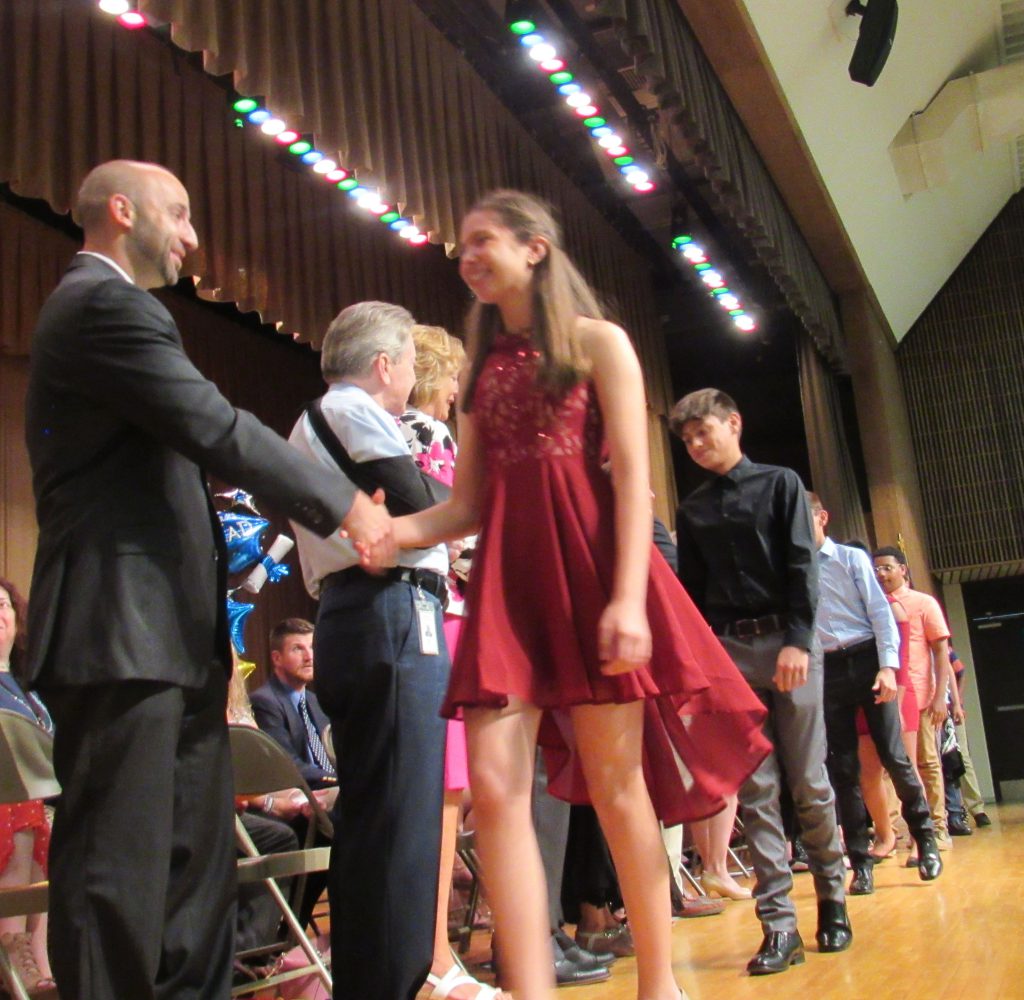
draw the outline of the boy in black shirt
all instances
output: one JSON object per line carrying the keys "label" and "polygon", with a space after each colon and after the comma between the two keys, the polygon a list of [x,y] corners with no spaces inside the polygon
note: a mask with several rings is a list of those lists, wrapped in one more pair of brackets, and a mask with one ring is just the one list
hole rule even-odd
{"label": "boy in black shirt", "polygon": [[740,790],[739,799],[756,877],[756,910],[764,931],[762,946],[746,967],[754,975],[781,972],[805,959],[790,893],[792,885],[779,802],[782,767],[796,807],[803,843],[809,853],[818,901],[817,944],[822,952],[842,951],[853,939],[845,904],[843,861],[837,831],[834,796],[826,774],[821,652],[813,637],[817,594],[816,549],[804,487],[793,470],[752,463],[739,447],[742,421],[734,400],[718,389],[704,389],[687,395],[674,406],[669,425],[682,439],[692,460],[715,475],[681,503],[676,520],[680,579],[743,674],[770,712],[765,729],[776,748]]}

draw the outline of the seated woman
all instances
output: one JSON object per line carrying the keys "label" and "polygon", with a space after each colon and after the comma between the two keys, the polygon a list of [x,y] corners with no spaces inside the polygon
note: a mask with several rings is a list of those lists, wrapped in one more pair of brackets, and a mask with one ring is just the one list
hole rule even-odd
{"label": "seated woman", "polygon": [[[46,879],[50,826],[41,800],[0,806],[0,887],[23,885]],[[23,715],[51,733],[54,725],[46,708],[34,694],[24,692],[11,673],[11,667],[24,653],[25,641],[26,603],[12,583],[0,577],[0,707]],[[47,914],[0,918],[0,940],[29,995],[40,994],[54,989],[54,982],[46,951]]]}

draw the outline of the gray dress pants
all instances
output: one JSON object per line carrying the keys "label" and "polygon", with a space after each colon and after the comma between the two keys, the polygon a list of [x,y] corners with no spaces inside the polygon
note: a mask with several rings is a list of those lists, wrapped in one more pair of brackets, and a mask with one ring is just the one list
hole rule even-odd
{"label": "gray dress pants", "polygon": [[784,641],[782,632],[746,639],[724,636],[719,639],[768,711],[764,732],[775,748],[739,790],[739,803],[757,883],[753,891],[757,913],[765,932],[796,931],[796,911],[790,897],[793,882],[786,851],[787,845],[780,808],[780,790],[785,780],[791,793],[814,880],[817,899],[843,902],[845,873],[838,835],[834,794],[826,772],[826,744],[823,705],[823,667],[820,649],[812,650],[807,684],[790,692],[780,692],[772,682],[777,655]]}

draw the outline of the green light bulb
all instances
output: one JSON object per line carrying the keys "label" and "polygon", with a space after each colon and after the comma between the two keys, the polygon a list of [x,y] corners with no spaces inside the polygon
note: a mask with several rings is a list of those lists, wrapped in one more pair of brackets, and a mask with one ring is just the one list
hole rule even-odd
{"label": "green light bulb", "polygon": [[233,110],[242,114],[247,114],[255,110],[259,105],[255,99],[249,98],[242,98],[234,102],[233,106]]}
{"label": "green light bulb", "polygon": [[293,143],[288,147],[289,152],[295,155],[302,155],[310,151],[312,147],[310,143],[304,140],[300,140]]}
{"label": "green light bulb", "polygon": [[509,24],[509,29],[513,34],[520,35],[526,35],[536,31],[536,26],[533,21],[526,19],[520,19]]}
{"label": "green light bulb", "polygon": [[392,223],[400,217],[398,211],[390,211],[383,214],[379,217],[381,222],[386,223]]}
{"label": "green light bulb", "polygon": [[572,73],[568,71],[562,70],[554,73],[549,76],[550,82],[556,85],[560,85],[571,82],[574,78]]}
{"label": "green light bulb", "polygon": [[583,124],[588,128],[594,128],[602,126],[606,124],[606,119],[600,116],[595,116],[584,119]]}
{"label": "green light bulb", "polygon": [[347,177],[338,183],[337,186],[340,190],[347,191],[358,186],[358,181],[352,177]]}
{"label": "green light bulb", "polygon": [[619,166],[624,166],[634,162],[634,158],[628,154],[613,158],[613,163]]}

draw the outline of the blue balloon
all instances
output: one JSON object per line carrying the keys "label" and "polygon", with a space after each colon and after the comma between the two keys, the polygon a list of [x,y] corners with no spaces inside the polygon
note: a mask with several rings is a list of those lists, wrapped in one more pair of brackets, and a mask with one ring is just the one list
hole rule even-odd
{"label": "blue balloon", "polygon": [[242,571],[261,560],[263,553],[261,546],[261,538],[269,523],[266,519],[232,512],[218,512],[225,538],[229,557],[228,572],[234,574]]}
{"label": "blue balloon", "polygon": [[230,638],[235,649],[240,655],[246,652],[244,636],[244,627],[247,617],[254,610],[255,604],[239,603],[227,597],[226,602]]}
{"label": "blue balloon", "polygon": [[290,570],[289,566],[283,563],[277,563],[268,555],[261,560],[261,562],[267,572],[269,582],[273,583],[277,583],[283,578],[289,575]]}

